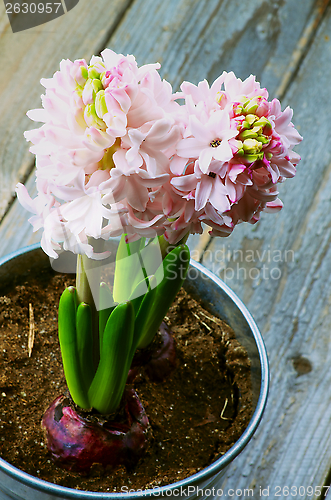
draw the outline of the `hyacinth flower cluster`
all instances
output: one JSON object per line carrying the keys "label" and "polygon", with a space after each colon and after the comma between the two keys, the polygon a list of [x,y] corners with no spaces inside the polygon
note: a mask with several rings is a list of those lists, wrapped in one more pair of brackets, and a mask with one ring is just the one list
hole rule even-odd
{"label": "hyacinth flower cluster", "polygon": [[[46,91],[42,98],[43,108],[27,112],[31,119],[44,124],[24,134],[32,144],[30,150],[36,157],[36,180],[38,195],[32,200],[23,184],[18,184],[17,192],[21,205],[34,214],[30,220],[34,230],[43,229],[41,247],[54,260],[63,249],[77,254],[77,286],[65,289],[59,304],[59,338],[67,384],[75,407],[62,395],[46,411],[43,422],[48,434],[48,445],[55,459],[69,469],[85,471],[95,462],[105,465],[130,464],[145,450],[149,431],[148,419],[136,395],[126,384],[134,378],[132,364],[138,351],[150,350],[156,333],[161,326],[163,343],[162,354],[154,359],[155,377],[161,380],[174,365],[174,345],[162,320],[183,282],[189,261],[189,251],[185,243],[189,234],[202,233],[204,224],[209,226],[211,236],[228,236],[237,224],[244,222],[256,223],[262,211],[277,212],[283,207],[278,195],[277,184],[295,175],[295,168],[300,158],[292,149],[302,139],[292,123],[292,111],[289,107],[282,111],[278,99],[268,100],[268,92],[251,76],[243,82],[233,74],[224,72],[210,87],[206,80],[196,85],[184,82],[179,93],[173,93],[171,85],[160,77],[158,64],[138,66],[133,56],[124,56],[107,49],[88,63],[84,60],[63,60],[53,78],[40,80]],[[116,256],[113,286],[105,285],[95,263],[111,258],[109,242],[120,235],[121,239]],[[86,422],[80,410],[104,416],[101,424]]]}

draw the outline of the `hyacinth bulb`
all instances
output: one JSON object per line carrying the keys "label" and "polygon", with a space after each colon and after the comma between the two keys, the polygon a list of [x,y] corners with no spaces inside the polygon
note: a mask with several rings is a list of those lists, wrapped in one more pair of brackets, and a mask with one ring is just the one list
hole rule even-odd
{"label": "hyacinth bulb", "polygon": [[141,371],[142,367],[149,378],[152,382],[161,382],[169,376],[176,367],[176,344],[171,331],[166,323],[162,322],[159,329],[160,335],[159,343],[154,343],[148,348],[137,352],[133,360],[128,376],[128,383],[132,383]]}
{"label": "hyacinth bulb", "polygon": [[132,468],[147,449],[149,438],[151,434],[148,419],[144,409],[134,389],[126,388],[123,398],[123,406],[122,411],[115,419],[109,420],[105,418],[95,418],[90,414],[86,417],[76,411],[68,398],[62,395],[56,398],[44,414],[42,425],[46,432],[48,449],[55,463],[61,467],[70,471],[81,473],[88,473],[94,463],[106,467],[115,468],[122,464],[128,469]]}

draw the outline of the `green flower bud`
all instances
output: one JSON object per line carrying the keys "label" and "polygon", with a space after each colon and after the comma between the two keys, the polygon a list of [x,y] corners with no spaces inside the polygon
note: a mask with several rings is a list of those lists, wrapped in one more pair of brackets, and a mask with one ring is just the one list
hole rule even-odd
{"label": "green flower bud", "polygon": [[93,102],[92,104],[88,104],[85,108],[84,113],[84,118],[88,126],[93,126],[101,130],[106,130],[107,127],[103,120],[99,118],[96,112],[95,105]]}
{"label": "green flower bud", "polygon": [[255,126],[251,128],[252,133],[255,133],[259,135],[260,134],[262,134],[262,127],[258,126],[253,125]]}
{"label": "green flower bud", "polygon": [[[269,144],[270,138],[262,133],[265,127],[271,127],[271,125],[267,118],[263,117],[260,118],[252,113],[248,113],[244,121],[239,129],[240,132],[237,138],[245,142],[242,149],[244,151],[236,154],[245,156],[246,155],[254,155],[259,153],[264,145]],[[252,110],[255,105],[254,100],[248,100],[244,103],[245,109],[251,108]]]}
{"label": "green flower bud", "polygon": [[105,92],[104,90],[100,90],[96,95],[95,102],[95,109],[97,114],[99,118],[102,118],[108,111],[105,99]]}
{"label": "green flower bud", "polygon": [[247,121],[242,121],[244,122],[240,125],[239,123],[238,129],[241,130],[248,130],[252,127],[251,126]]}
{"label": "green flower bud", "polygon": [[245,159],[250,163],[252,163],[258,160],[263,160],[263,153],[258,153],[260,154],[251,154],[245,155]]}
{"label": "green flower bud", "polygon": [[86,67],[84,66],[80,66],[82,76],[86,81],[88,78],[88,71]]}
{"label": "green flower bud", "polygon": [[256,115],[252,114],[248,114],[245,118],[245,123],[246,121],[248,125],[251,126],[258,120],[258,117]]}
{"label": "green flower bud", "polygon": [[236,115],[238,116],[243,114],[244,112],[243,106],[239,104],[233,106],[233,110],[235,114]]}
{"label": "green flower bud", "polygon": [[253,138],[252,139],[248,138],[249,139],[245,139],[243,143],[243,148],[246,154],[256,154],[260,152],[262,148],[262,144],[260,142]]}
{"label": "green flower bud", "polygon": [[78,70],[75,76],[75,80],[78,86],[80,87],[84,87],[88,77],[87,71],[86,67],[81,65],[78,69]]}
{"label": "green flower bud", "polygon": [[92,81],[92,85],[93,89],[95,92],[96,93],[100,91],[101,90],[103,90],[103,86],[100,80],[98,79],[93,79]]}
{"label": "green flower bud", "polygon": [[101,90],[103,90],[103,87],[101,81],[97,79],[91,79],[89,78],[86,83],[83,90],[83,99],[86,104],[90,104],[95,101],[96,97],[96,94]]}
{"label": "green flower bud", "polygon": [[266,127],[268,128],[272,128],[270,121],[265,117],[263,116],[257,120],[254,124],[254,126],[258,126],[262,128]]}
{"label": "green flower bud", "polygon": [[254,132],[254,130],[250,129],[242,131],[239,135],[239,139],[243,141],[245,141],[245,139],[253,139],[258,137],[258,133]]}
{"label": "green flower bud", "polygon": [[246,103],[244,105],[244,113],[249,114],[254,114],[256,111],[258,107],[258,104],[252,99],[253,100],[246,101]]}
{"label": "green flower bud", "polygon": [[256,139],[258,141],[262,143],[263,144],[267,144],[269,143],[269,139],[263,135],[259,135]]}
{"label": "green flower bud", "polygon": [[100,71],[94,66],[90,66],[88,69],[88,78],[93,79],[100,79]]}

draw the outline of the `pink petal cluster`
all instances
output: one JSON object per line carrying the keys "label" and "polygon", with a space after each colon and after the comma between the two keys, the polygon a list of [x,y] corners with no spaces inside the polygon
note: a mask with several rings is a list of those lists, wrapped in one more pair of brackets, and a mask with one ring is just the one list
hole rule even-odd
{"label": "pink petal cluster", "polygon": [[[239,222],[246,221],[252,223],[257,222],[261,211],[276,212],[282,208],[282,203],[278,198],[277,183],[295,175],[295,166],[301,158],[292,150],[302,139],[291,121],[293,113],[289,106],[282,113],[280,103],[276,98],[269,102],[267,90],[260,87],[254,76],[242,81],[233,74],[224,72],[210,88],[206,80],[196,86],[185,81],[181,87],[181,97],[185,99],[186,124],[182,139],[178,142],[176,153],[172,159],[170,167],[173,175],[170,182],[178,196],[188,201],[180,217],[174,221],[172,228],[175,233],[186,223],[195,227],[202,221],[212,228],[211,236],[227,236]],[[169,234],[171,239],[176,238],[175,234]]]}
{"label": "pink petal cluster", "polygon": [[[29,219],[35,230],[43,227],[42,248],[54,259],[61,248],[98,258],[89,242],[89,237],[106,239],[126,233],[131,240],[141,236],[151,237],[163,234],[171,242],[178,242],[185,234],[202,232],[202,222],[212,227],[211,235],[229,235],[236,224],[242,221],[256,222],[261,211],[276,211],[281,208],[276,185],[287,177],[293,177],[300,157],[291,149],[302,139],[291,122],[292,110],[288,107],[282,113],[279,101],[275,99],[269,102],[266,89],[261,89],[253,75],[243,82],[232,73],[223,73],[210,87],[205,80],[197,86],[184,82],[179,93],[174,95],[170,84],[160,78],[158,64],[138,66],[133,55],[124,56],[107,49],[98,57],[93,56],[89,65],[83,60],[63,60],[53,78],[40,80],[46,91],[42,98],[43,108],[27,112],[30,119],[43,123],[41,127],[25,132],[26,139],[32,142],[31,152],[36,155],[36,177],[38,197],[31,199],[24,185],[18,183],[17,192],[21,204],[35,215]],[[181,106],[176,99],[185,99]]]}

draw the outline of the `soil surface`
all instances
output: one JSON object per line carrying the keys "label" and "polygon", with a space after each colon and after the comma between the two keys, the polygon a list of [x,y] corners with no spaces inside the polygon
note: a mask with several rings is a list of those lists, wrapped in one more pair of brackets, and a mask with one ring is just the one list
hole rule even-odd
{"label": "soil surface", "polygon": [[[144,372],[135,381],[134,386],[147,412],[152,430],[152,438],[148,451],[133,470],[127,472],[124,467],[113,471],[103,471],[96,467],[87,477],[64,471],[54,465],[47,451],[45,437],[40,425],[43,413],[54,398],[66,391],[57,334],[57,308],[60,295],[66,286],[74,284],[72,276],[49,273],[39,274],[37,280],[16,285],[13,290],[6,291],[0,298],[0,456],[17,467],[44,480],[72,488],[94,491],[117,492],[167,485],[185,478],[204,468],[226,452],[240,436],[248,424],[252,413],[250,379],[250,363],[246,352],[236,339],[233,331],[219,319],[207,312],[184,291],[180,292],[165,320],[172,330],[176,341],[177,367],[167,380],[161,383],[152,383]],[[28,340],[31,321],[35,326],[35,337],[30,358]]]}

